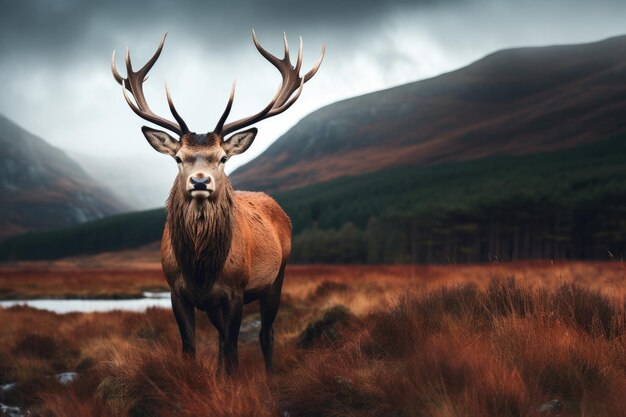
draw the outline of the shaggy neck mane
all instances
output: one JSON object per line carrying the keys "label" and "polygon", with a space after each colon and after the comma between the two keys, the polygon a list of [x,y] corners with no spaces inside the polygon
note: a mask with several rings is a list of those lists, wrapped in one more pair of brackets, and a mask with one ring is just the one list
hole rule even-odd
{"label": "shaggy neck mane", "polygon": [[233,192],[230,182],[226,180],[224,186],[219,190],[216,198],[206,199],[191,199],[186,192],[175,184],[166,203],[167,221],[170,228],[172,247],[183,276],[185,280],[197,289],[209,289],[222,270],[230,249],[232,236],[231,214],[233,209]]}

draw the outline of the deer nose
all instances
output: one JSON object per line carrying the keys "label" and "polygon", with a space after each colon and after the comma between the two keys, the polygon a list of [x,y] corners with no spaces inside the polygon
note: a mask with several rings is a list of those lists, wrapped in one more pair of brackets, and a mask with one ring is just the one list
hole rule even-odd
{"label": "deer nose", "polygon": [[200,178],[202,177],[190,177],[190,180],[191,182],[194,186],[199,185],[205,185],[209,183],[211,179],[209,178],[211,177]]}
{"label": "deer nose", "polygon": [[188,177],[187,188],[186,186],[188,192],[192,193],[193,196],[195,192],[203,191],[203,193],[198,193],[204,195],[204,192],[208,194],[216,190],[216,185],[215,178],[210,174],[200,172],[196,172]]}

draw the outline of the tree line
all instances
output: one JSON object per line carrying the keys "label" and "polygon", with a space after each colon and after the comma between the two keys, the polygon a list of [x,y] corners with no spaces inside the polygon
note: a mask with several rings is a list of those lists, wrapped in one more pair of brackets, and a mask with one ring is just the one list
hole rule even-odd
{"label": "tree line", "polygon": [[623,209],[567,210],[562,207],[544,206],[522,208],[511,205],[507,207],[489,208],[477,213],[445,213],[441,212],[385,215],[371,218],[364,229],[359,229],[352,223],[346,223],[339,229],[307,229],[294,237],[291,261],[299,263],[451,263],[504,261],[526,259],[622,259],[626,249],[626,204]]}

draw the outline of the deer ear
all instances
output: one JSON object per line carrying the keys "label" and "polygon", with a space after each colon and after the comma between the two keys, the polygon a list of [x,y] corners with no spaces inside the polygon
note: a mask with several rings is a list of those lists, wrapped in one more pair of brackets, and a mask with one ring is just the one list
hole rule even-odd
{"label": "deer ear", "polygon": [[234,134],[223,143],[222,146],[228,157],[242,153],[246,151],[250,146],[254,140],[257,133],[257,128],[251,128],[251,129],[241,132]]}
{"label": "deer ear", "polygon": [[172,137],[167,133],[162,131],[143,126],[141,130],[149,143],[155,150],[161,153],[167,154],[174,157],[178,151],[180,147],[180,142]]}

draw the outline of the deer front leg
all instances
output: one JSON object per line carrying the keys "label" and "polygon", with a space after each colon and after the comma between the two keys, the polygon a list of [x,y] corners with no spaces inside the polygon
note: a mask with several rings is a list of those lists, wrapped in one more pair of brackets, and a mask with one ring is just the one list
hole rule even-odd
{"label": "deer front leg", "polygon": [[223,350],[225,337],[224,318],[224,310],[221,305],[219,308],[215,308],[206,312],[209,319],[214,326],[217,330],[219,335],[218,346],[219,349],[218,354],[218,369],[221,369],[223,366]]}
{"label": "deer front leg", "polygon": [[237,348],[239,331],[242,319],[243,309],[243,292],[242,294],[238,294],[226,301],[224,308],[225,334],[223,347],[223,351],[225,363],[225,369],[227,374],[233,374],[238,366],[238,352]]}
{"label": "deer front leg", "polygon": [[195,344],[195,313],[193,304],[179,294],[172,292],[171,297],[172,307],[182,340],[182,349],[183,353],[195,358],[196,349]]}

